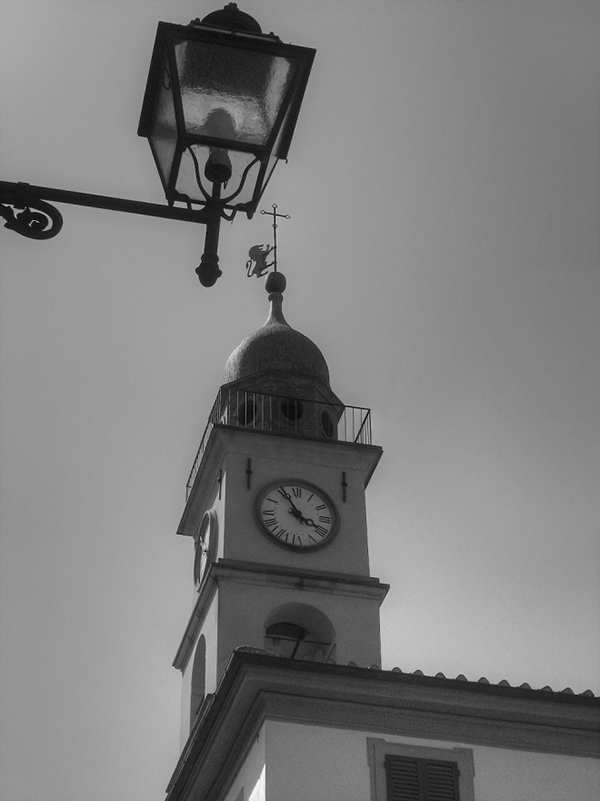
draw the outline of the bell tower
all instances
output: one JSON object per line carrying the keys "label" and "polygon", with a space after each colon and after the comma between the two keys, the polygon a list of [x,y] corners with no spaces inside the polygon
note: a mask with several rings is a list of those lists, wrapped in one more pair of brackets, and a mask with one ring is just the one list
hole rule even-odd
{"label": "bell tower", "polygon": [[365,489],[381,455],[381,448],[370,443],[370,410],[345,406],[331,389],[327,364],[320,350],[308,338],[288,325],[282,310],[285,277],[273,271],[265,283],[272,309],[266,323],[232,352],[188,482],[188,498],[177,533],[193,538],[195,545],[194,576],[197,598],[174,663],[183,673],[182,744],[186,741],[199,711],[215,691],[234,650],[244,648],[290,659],[368,666],[381,663],[379,608],[389,588],[369,573]]}

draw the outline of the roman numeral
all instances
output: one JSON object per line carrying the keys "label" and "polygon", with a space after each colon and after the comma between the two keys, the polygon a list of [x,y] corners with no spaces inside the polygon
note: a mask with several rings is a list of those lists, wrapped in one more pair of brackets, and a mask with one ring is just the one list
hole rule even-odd
{"label": "roman numeral", "polygon": [[301,497],[302,497],[302,489],[297,487],[293,487],[292,490],[294,497],[298,498]]}
{"label": "roman numeral", "polygon": [[315,532],[319,534],[322,538],[323,537],[327,534],[327,530],[321,526],[315,526]]}
{"label": "roman numeral", "polygon": [[273,517],[273,519],[269,519],[264,521],[265,525],[269,527],[275,527],[279,524],[278,523]]}
{"label": "roman numeral", "polygon": [[267,498],[268,501],[273,503],[278,504],[278,501],[279,500],[268,497]]}
{"label": "roman numeral", "polygon": [[321,505],[315,507],[316,510],[319,511],[320,511],[327,508],[325,504],[321,504]]}
{"label": "roman numeral", "polygon": [[331,523],[331,518],[327,516],[323,516],[320,515],[319,514],[318,519],[320,522],[328,524]]}

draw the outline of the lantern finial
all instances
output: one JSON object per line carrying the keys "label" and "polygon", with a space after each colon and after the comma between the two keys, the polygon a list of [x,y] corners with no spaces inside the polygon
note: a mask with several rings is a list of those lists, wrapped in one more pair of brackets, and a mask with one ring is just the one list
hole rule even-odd
{"label": "lantern finial", "polygon": [[[201,20],[202,24],[206,24],[231,30],[237,30],[257,34],[261,34],[262,30],[258,22],[250,15],[240,11],[236,3],[230,2],[222,9],[210,13]],[[195,19],[191,24],[200,21]]]}

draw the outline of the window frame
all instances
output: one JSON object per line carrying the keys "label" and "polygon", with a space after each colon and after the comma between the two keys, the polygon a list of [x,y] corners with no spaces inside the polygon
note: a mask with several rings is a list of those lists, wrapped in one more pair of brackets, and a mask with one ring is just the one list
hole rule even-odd
{"label": "window frame", "polygon": [[371,786],[371,801],[388,801],[387,788],[387,774],[385,764],[386,756],[395,756],[429,761],[454,763],[458,770],[459,801],[475,801],[474,788],[474,769],[473,750],[468,748],[433,747],[397,742],[390,742],[380,738],[367,737],[367,757],[370,770]]}

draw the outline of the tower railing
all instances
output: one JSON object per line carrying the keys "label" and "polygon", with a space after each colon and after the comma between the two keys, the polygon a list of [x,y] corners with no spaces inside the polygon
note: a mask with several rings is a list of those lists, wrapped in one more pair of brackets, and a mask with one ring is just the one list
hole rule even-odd
{"label": "tower railing", "polygon": [[221,388],[212,407],[186,486],[186,501],[190,493],[201,464],[211,432],[216,425],[220,426],[303,438],[371,445],[371,410],[367,408],[334,404],[325,401]]}

